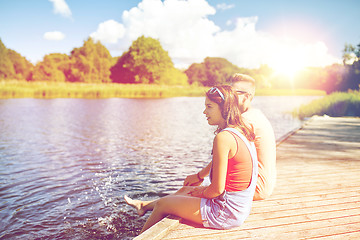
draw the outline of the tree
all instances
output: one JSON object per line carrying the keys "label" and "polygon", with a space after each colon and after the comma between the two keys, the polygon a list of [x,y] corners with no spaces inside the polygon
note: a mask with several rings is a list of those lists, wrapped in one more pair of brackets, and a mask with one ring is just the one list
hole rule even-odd
{"label": "tree", "polygon": [[135,73],[132,72],[130,68],[132,58],[131,60],[130,52],[128,51],[123,53],[123,54],[111,68],[110,70],[111,72],[110,78],[111,78],[113,82],[118,83],[135,83]]}
{"label": "tree", "polygon": [[345,46],[343,52],[343,61],[346,71],[344,71],[343,78],[343,82],[341,88],[341,90],[345,91],[348,89],[358,89],[360,84],[360,59],[359,61],[360,55],[360,43],[355,47],[350,44],[345,44]]}
{"label": "tree", "polygon": [[256,80],[255,84],[257,89],[262,88],[269,88],[273,87],[274,83],[270,81],[273,79],[269,76],[272,76],[274,71],[274,70],[269,67],[268,65],[264,64],[263,64],[257,69],[253,69],[251,70],[247,69],[243,69],[240,71],[244,74],[247,74],[254,78]]}
{"label": "tree", "polygon": [[199,83],[204,86],[212,86],[220,84],[227,82],[234,73],[242,72],[244,70],[231,63],[227,60],[223,58],[206,57],[203,62],[199,64],[197,63],[192,64],[185,72],[188,77],[191,84],[195,83]]}
{"label": "tree", "polygon": [[360,42],[357,46],[357,48],[354,52],[356,56],[358,59],[359,61],[360,57]]}
{"label": "tree", "polygon": [[353,62],[358,60],[359,51],[356,51],[356,49],[352,44],[348,44],[346,42],[343,51],[343,63],[344,65],[348,64],[352,64]]}
{"label": "tree", "polygon": [[202,85],[205,85],[205,83],[207,80],[206,69],[203,64],[199,63],[194,63],[190,65],[190,66],[185,72],[188,77],[189,81],[190,84],[199,83]]}
{"label": "tree", "polygon": [[345,85],[344,81],[344,77],[346,74],[346,67],[341,64],[334,64],[329,66],[323,67],[308,67],[297,76],[295,80],[295,88],[316,89],[323,90],[327,92],[327,93],[331,93],[335,91],[339,91],[343,89]]}
{"label": "tree", "polygon": [[33,64],[29,62],[26,58],[22,56],[14,50],[8,49],[8,56],[13,65],[13,66],[15,73],[15,78],[19,80],[26,80],[28,81],[32,79],[32,75],[33,69],[34,68]]}
{"label": "tree", "polygon": [[103,83],[110,82],[110,69],[112,61],[112,58],[108,50],[99,41],[95,43],[92,38],[88,38],[84,43],[82,47],[73,49],[71,53],[70,60],[70,70],[68,76],[67,74],[68,81],[74,82]]}
{"label": "tree", "polygon": [[327,93],[332,93],[330,92],[338,91],[347,90],[347,84],[345,78],[347,70],[346,67],[343,66],[339,64],[333,64],[333,65],[325,67],[324,69],[326,72],[326,80],[324,86]]}
{"label": "tree", "polygon": [[360,61],[359,60],[355,61],[350,65],[345,65],[346,71],[343,77],[344,79],[344,83],[341,90],[346,91],[349,89],[353,89],[354,90],[359,89],[360,85]]}
{"label": "tree", "polygon": [[15,70],[11,61],[11,60],[8,55],[8,50],[0,39],[0,79],[6,79],[15,78],[16,74],[15,75]]}
{"label": "tree", "polygon": [[61,82],[65,82],[66,80],[66,76],[69,71],[69,56],[65,54],[53,53],[54,54],[49,54],[45,56],[42,62],[40,62],[35,66],[33,74],[33,80],[36,81],[42,81]]}
{"label": "tree", "polygon": [[182,85],[187,84],[187,77],[182,72],[175,68],[173,63],[167,52],[162,47],[159,41],[149,37],[142,36],[133,42],[128,51],[127,51],[120,57],[115,65],[111,69],[111,78],[113,82],[122,83],[133,83],[156,84],[163,84]]}

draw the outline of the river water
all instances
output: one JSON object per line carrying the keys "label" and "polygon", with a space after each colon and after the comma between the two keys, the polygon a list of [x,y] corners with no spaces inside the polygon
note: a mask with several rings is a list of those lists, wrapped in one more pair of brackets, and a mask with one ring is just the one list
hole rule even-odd
{"label": "river water", "polygon": [[[0,239],[130,239],[138,234],[148,215],[137,217],[134,210],[127,206],[122,199],[125,194],[136,198],[149,199],[171,193],[180,187],[185,176],[194,173],[207,164],[210,158],[214,127],[208,126],[206,119],[202,112],[204,108],[204,97],[182,97],[163,99],[51,99],[12,99],[0,100]],[[278,138],[301,125],[301,121],[292,117],[290,113],[293,108],[319,97],[259,97],[254,98],[253,105],[263,110],[273,125],[276,137]]]}

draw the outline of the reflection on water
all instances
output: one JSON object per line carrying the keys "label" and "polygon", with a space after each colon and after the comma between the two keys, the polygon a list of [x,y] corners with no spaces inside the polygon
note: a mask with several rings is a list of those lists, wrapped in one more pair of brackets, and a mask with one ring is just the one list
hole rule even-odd
{"label": "reflection on water", "polygon": [[[123,195],[126,193],[136,197],[151,198],[173,192],[181,185],[184,177],[202,167],[209,161],[214,128],[207,125],[206,120],[202,113],[204,106],[204,98],[138,99],[105,99],[97,100],[75,99],[16,99],[0,100],[0,220],[0,239],[32,239],[41,238],[48,239],[67,238],[71,239],[128,238],[135,236],[147,217],[138,218],[133,210],[124,204]],[[272,122],[278,138],[302,123],[284,112],[312,99],[308,97],[256,97],[254,105],[262,109]]]}

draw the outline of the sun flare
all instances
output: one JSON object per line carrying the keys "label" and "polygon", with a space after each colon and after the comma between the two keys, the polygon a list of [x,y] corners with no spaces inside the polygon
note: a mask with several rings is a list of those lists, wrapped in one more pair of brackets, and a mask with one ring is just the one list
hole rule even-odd
{"label": "sun flare", "polygon": [[304,55],[297,49],[295,48],[291,49],[287,48],[288,49],[279,49],[277,54],[273,59],[271,66],[271,67],[275,72],[275,74],[281,75],[287,77],[291,79],[293,79],[297,73],[306,67],[306,63]]}
{"label": "sun flare", "polygon": [[272,67],[274,70],[276,74],[291,78],[291,79],[295,77],[295,75],[303,69],[306,67],[300,62],[292,62],[289,60],[287,61],[279,61],[278,63],[273,65]]}

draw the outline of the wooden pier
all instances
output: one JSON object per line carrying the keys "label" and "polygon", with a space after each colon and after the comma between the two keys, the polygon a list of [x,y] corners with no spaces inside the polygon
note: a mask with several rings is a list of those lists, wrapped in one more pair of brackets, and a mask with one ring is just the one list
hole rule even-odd
{"label": "wooden pier", "polygon": [[281,141],[277,148],[277,167],[278,173],[276,189],[269,199],[253,202],[251,214],[241,227],[229,230],[221,230],[207,229],[182,220],[178,218],[169,216],[139,236],[134,239],[263,239],[349,239],[360,239],[360,118],[345,118],[313,117],[300,129]]}

